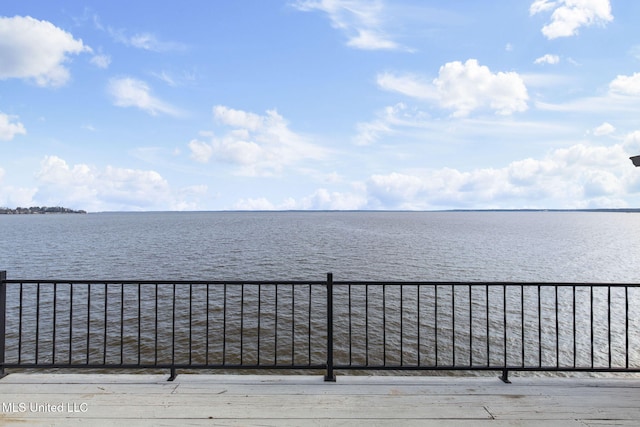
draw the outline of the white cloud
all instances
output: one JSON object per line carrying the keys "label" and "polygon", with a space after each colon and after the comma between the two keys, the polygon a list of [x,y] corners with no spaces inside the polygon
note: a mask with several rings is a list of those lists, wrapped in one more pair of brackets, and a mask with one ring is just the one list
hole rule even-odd
{"label": "white cloud", "polygon": [[603,124],[594,129],[594,132],[593,132],[595,136],[601,136],[610,134],[614,132],[615,131],[615,127],[609,123],[605,122]]}
{"label": "white cloud", "polygon": [[174,116],[178,116],[182,114],[179,110],[152,95],[150,87],[143,81],[132,78],[124,77],[126,78],[114,78],[109,81],[108,90],[113,99],[115,105],[121,107],[136,107],[141,109],[152,115],[156,115],[160,113]]}
{"label": "white cloud", "polygon": [[640,73],[635,73],[631,76],[619,75],[611,82],[609,86],[610,92],[626,95],[631,95],[636,96],[640,95]]}
{"label": "white cloud", "polygon": [[156,35],[148,32],[135,34],[131,36],[126,35],[125,30],[108,27],[106,30],[114,40],[127,46],[133,47],[135,48],[159,53],[171,51],[182,51],[188,48],[184,44],[177,42],[170,42],[159,40]]}
{"label": "white cloud", "polygon": [[580,27],[587,27],[595,25],[605,25],[614,19],[611,13],[611,6],[609,0],[560,0],[556,1],[542,0],[535,0],[530,7],[530,14],[532,15],[553,10],[551,17],[551,22],[542,28],[542,33],[549,39],[572,36],[577,35]]}
{"label": "white cloud", "polygon": [[534,63],[537,64],[558,64],[560,60],[560,58],[558,55],[546,54],[541,57],[535,59]]}
{"label": "white cloud", "polygon": [[384,21],[384,3],[380,0],[299,0],[291,4],[300,11],[319,11],[324,12],[328,15],[333,27],[346,33],[348,40],[347,45],[354,48],[366,50],[408,50],[395,42],[383,31]]}
{"label": "white cloud", "polygon": [[17,118],[14,116],[10,116],[4,113],[0,113],[0,140],[8,141],[13,139],[15,135],[22,134],[26,134],[26,130],[21,122],[13,121]]}
{"label": "white cloud", "polygon": [[5,184],[3,181],[6,174],[4,169],[0,168],[0,207],[6,207],[13,208],[17,207],[34,206],[33,197],[38,190],[34,188],[17,188],[13,186]]}
{"label": "white cloud", "polygon": [[568,208],[625,207],[623,200],[631,193],[637,193],[640,183],[640,175],[636,173],[628,160],[628,152],[631,146],[640,146],[640,132],[627,136],[624,143],[611,146],[596,146],[581,144],[553,151],[541,159],[529,158],[513,162],[502,168],[477,169],[466,172],[448,168],[409,173],[395,173],[372,175],[366,183],[367,207],[382,209],[431,209],[466,208]]}
{"label": "white cloud", "polygon": [[225,106],[214,106],[213,111],[214,119],[219,124],[225,127],[232,127],[222,137],[213,136],[210,142],[192,140],[189,144],[193,160],[205,163],[213,157],[218,161],[227,162],[239,167],[239,174],[252,176],[277,174],[281,172],[285,166],[291,166],[306,159],[322,159],[326,154],[325,150],[311,143],[304,137],[290,130],[285,119],[274,110],[270,110],[263,115],[232,109]]}
{"label": "white cloud", "polygon": [[406,74],[400,76],[388,73],[382,73],[377,76],[377,83],[380,88],[385,90],[397,92],[407,96],[422,99],[438,99],[438,94],[434,86],[419,76]]}
{"label": "white cloud", "polygon": [[36,176],[39,186],[37,193],[34,197],[38,200],[39,204],[49,205],[62,203],[66,206],[73,206],[90,211],[117,210],[144,210],[194,208],[198,205],[191,200],[200,197],[206,192],[206,187],[198,186],[175,190],[171,188],[168,182],[158,173],[152,170],[138,170],[108,166],[101,168],[85,164],[70,165],[64,160],[56,156],[47,156],[42,160],[40,169]]}
{"label": "white cloud", "polygon": [[108,55],[100,54],[92,57],[90,61],[91,63],[99,68],[105,69],[108,68],[111,62],[111,57]]}
{"label": "white cloud", "polygon": [[356,127],[358,132],[354,139],[355,145],[368,145],[373,143],[383,136],[394,133],[398,127],[421,127],[427,122],[429,118],[427,114],[421,111],[407,107],[403,102],[392,106],[388,106],[376,114],[377,117],[371,121],[358,123]]}
{"label": "white cloud", "polygon": [[530,14],[537,14],[537,13],[549,11],[556,7],[556,1],[544,0],[536,0],[531,4],[530,9]]}
{"label": "white cloud", "polygon": [[320,188],[309,195],[299,199],[289,198],[280,203],[274,203],[263,197],[259,198],[240,199],[234,206],[233,209],[244,210],[357,210],[366,208],[367,201],[364,193],[354,193],[332,192],[324,188]]}
{"label": "white cloud", "polygon": [[507,115],[527,109],[528,92],[523,80],[516,72],[504,72],[492,73],[488,67],[479,65],[478,61],[474,59],[468,59],[464,64],[458,61],[450,62],[440,67],[439,75],[430,85],[415,76],[397,76],[387,73],[378,76],[378,84],[381,88],[402,93],[406,95],[422,99],[437,101],[440,107],[453,110],[453,117],[464,117],[474,110],[488,108],[502,115]]}
{"label": "white cloud", "polygon": [[11,18],[5,17],[0,17],[0,71],[0,80],[10,78],[33,79],[38,86],[62,86],[70,79],[70,72],[64,65],[68,60],[68,56],[85,52],[91,52],[91,49],[80,40],[75,39],[71,34],[59,28],[47,21],[43,21],[28,17],[15,16]]}

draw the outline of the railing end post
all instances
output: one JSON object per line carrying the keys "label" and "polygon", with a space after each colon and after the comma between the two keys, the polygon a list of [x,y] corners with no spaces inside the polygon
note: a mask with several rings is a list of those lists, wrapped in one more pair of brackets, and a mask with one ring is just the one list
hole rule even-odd
{"label": "railing end post", "polygon": [[327,273],[327,281],[326,285],[327,287],[326,316],[327,314],[326,323],[327,338],[326,349],[326,373],[323,379],[327,382],[335,382],[335,376],[333,368],[334,361],[333,360],[333,273]]}
{"label": "railing end post", "polygon": [[0,271],[0,378],[6,376],[5,369],[5,355],[6,333],[6,271],[2,270],[4,271]]}

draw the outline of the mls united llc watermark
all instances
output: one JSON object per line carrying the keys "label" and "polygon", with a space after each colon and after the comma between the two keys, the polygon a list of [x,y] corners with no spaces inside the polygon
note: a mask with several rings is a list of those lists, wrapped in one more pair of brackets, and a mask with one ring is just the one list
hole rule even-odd
{"label": "mls united llc watermark", "polygon": [[83,402],[70,402],[50,403],[28,402],[2,402],[1,405],[2,413],[67,413],[65,414],[74,413],[86,413],[88,410],[88,404]]}

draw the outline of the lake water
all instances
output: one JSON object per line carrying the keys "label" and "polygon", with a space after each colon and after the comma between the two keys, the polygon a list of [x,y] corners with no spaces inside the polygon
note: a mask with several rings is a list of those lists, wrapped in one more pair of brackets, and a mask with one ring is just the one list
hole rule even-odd
{"label": "lake water", "polygon": [[249,279],[298,280],[323,280],[327,272],[333,272],[336,280],[396,280],[636,282],[638,278],[637,261],[640,257],[640,214],[599,212],[196,212],[192,213],[102,213],[82,215],[0,215],[0,267],[11,279],[184,279],[221,280]]}
{"label": "lake water", "polygon": [[[325,280],[327,272],[333,272],[335,280],[410,281],[637,282],[637,261],[640,257],[640,214],[614,212],[212,212],[166,213],[105,213],[82,215],[0,215],[0,270],[6,270],[8,279],[151,280]],[[583,287],[577,290],[581,302],[576,303],[575,290],[556,294],[533,287],[509,293],[509,309],[499,292],[433,287],[420,290],[371,288],[371,302],[362,306],[364,290],[337,290],[342,302],[337,307],[336,333],[338,357],[344,362],[352,359],[351,339],[367,338],[371,346],[354,357],[395,357],[441,364],[455,363],[475,357],[481,363],[494,357],[488,346],[489,342],[510,360],[526,360],[534,364],[571,358],[588,367],[594,353],[605,366],[612,335],[614,346],[623,348],[624,330],[607,326],[610,315],[606,301],[612,297],[612,311],[619,324],[626,324],[617,312],[623,312],[627,297],[617,291],[608,296],[603,289],[590,296]],[[74,327],[74,345],[87,360],[113,357],[117,364],[122,332],[127,333],[128,346],[123,357],[140,358],[140,343],[172,342],[170,316],[163,321],[159,340],[157,319],[144,328],[135,325],[138,309],[133,302],[140,294],[152,317],[158,296],[146,289],[95,286],[88,297],[85,287],[59,296],[59,302],[71,299],[77,306],[73,316],[57,306],[49,290],[41,292],[33,285],[25,288],[24,297],[31,305],[22,314],[22,346],[29,358],[66,358],[71,324],[92,319],[85,335],[77,336],[83,327]],[[311,335],[299,325],[312,324],[312,314],[297,323],[305,308],[293,315],[292,301],[314,308],[313,322],[322,323],[322,297],[311,302],[311,287],[287,294],[287,288],[229,288],[228,306],[226,289],[213,291],[203,303],[204,288],[179,287],[178,311],[190,315],[177,323],[198,324],[196,335],[205,333],[205,316],[223,316],[211,323],[232,330],[223,358],[243,357],[242,343],[256,342],[253,357],[260,359],[260,335],[285,342],[293,354],[309,347],[308,360],[323,361],[323,350],[311,350]],[[525,337],[532,343],[526,355],[501,343],[500,327],[491,333],[488,323],[499,325],[506,311],[510,319],[509,340],[518,340],[525,311],[540,333]],[[15,290],[10,299],[9,357],[18,358],[16,327],[18,306]],[[633,336],[640,332],[639,293],[632,289],[629,328]],[[186,329],[178,334],[176,343],[189,361],[193,341]],[[403,315],[366,313],[386,299],[386,304]],[[37,324],[35,318],[54,318],[58,333]],[[634,366],[640,359],[640,347],[635,345],[628,351]],[[553,305],[576,307],[577,318],[564,309],[556,316]],[[172,299],[168,292],[161,305],[165,316]],[[352,325],[348,315],[345,298],[354,303]],[[404,347],[403,323],[413,343]],[[268,347],[261,356],[278,357]],[[276,311],[283,314],[284,327],[278,323]],[[82,302],[91,300],[91,314]],[[253,300],[262,302],[262,306],[244,304]],[[442,304],[436,313],[431,302]],[[107,337],[106,324],[115,332]],[[314,341],[323,341],[321,329]],[[40,333],[40,351],[34,339]],[[163,348],[165,358],[172,352]],[[389,338],[380,338],[383,330]]]}

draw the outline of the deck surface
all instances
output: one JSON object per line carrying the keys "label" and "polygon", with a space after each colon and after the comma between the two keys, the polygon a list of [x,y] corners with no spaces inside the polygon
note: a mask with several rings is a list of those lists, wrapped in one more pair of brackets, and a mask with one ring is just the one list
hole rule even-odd
{"label": "deck surface", "polygon": [[512,384],[505,384],[494,377],[338,376],[337,383],[325,383],[322,376],[248,375],[179,375],[174,382],[166,382],[167,375],[97,374],[34,374],[14,373],[0,380],[0,425],[121,425],[133,426],[152,425],[293,426],[310,425],[315,426],[352,425],[369,427],[378,425],[439,426],[515,426],[528,425],[599,426],[616,425],[635,426],[640,424],[640,378],[552,378],[512,377]]}

